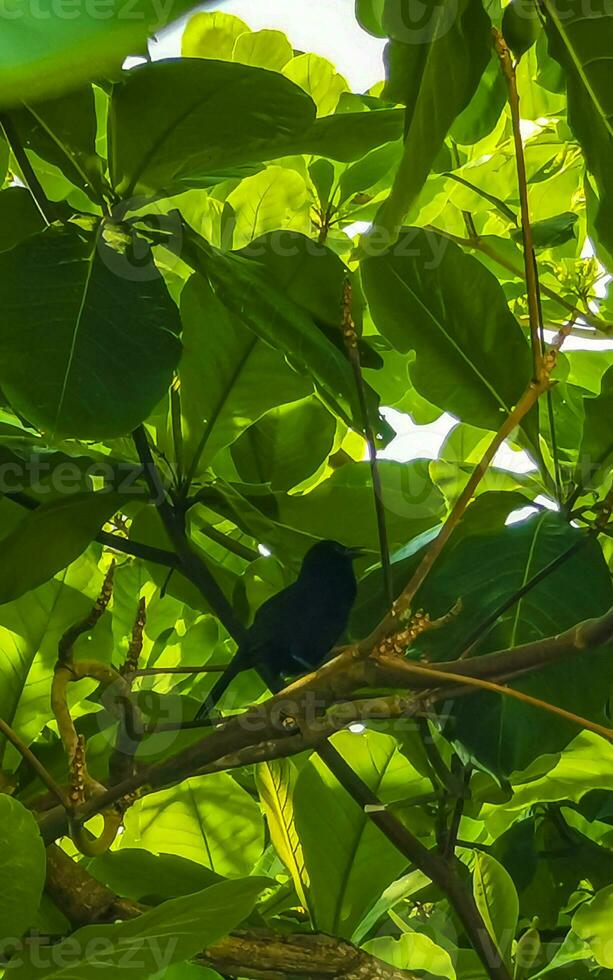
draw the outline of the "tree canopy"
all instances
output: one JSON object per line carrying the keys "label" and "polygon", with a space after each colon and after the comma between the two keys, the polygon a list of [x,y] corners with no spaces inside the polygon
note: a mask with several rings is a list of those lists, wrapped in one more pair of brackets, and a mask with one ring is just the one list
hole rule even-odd
{"label": "tree canopy", "polygon": [[[605,4],[574,0],[429,0],[417,10],[406,0],[355,0],[360,28],[385,41],[385,79],[361,94],[319,53],[299,51],[279,29],[255,30],[223,9],[193,13],[184,24],[181,57],[150,61],[146,40],[191,4],[84,2],[69,15],[59,0],[16,7],[0,2],[0,976],[17,980],[106,980],[125,967],[135,980],[488,978],[606,978],[613,969],[613,546],[613,325],[613,15]],[[192,719],[263,602],[294,580],[307,549],[326,537],[364,550],[349,628],[333,659],[273,696],[253,669],[233,681],[213,722],[199,728]],[[395,438],[410,433],[425,447],[406,461]],[[432,426],[438,421],[448,431],[439,449]]]}

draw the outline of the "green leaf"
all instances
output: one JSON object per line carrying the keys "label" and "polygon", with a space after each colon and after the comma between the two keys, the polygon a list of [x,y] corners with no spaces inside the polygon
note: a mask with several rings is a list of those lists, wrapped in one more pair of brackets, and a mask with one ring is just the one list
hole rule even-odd
{"label": "green leaf", "polygon": [[198,863],[173,854],[153,854],[141,848],[120,848],[95,858],[87,864],[88,873],[117,893],[144,904],[157,904],[161,901],[200,891],[221,880],[214,872]]}
{"label": "green leaf", "polygon": [[498,56],[493,53],[472,98],[464,110],[457,116],[450,130],[451,135],[455,141],[461,144],[474,144],[488,136],[497,124],[507,102],[507,93],[506,82],[502,72]]}
{"label": "green leaf", "polygon": [[580,907],[573,917],[572,922],[573,931],[581,939],[588,943],[594,958],[599,965],[609,969],[613,968],[613,884],[600,890],[591,900]]}
{"label": "green leaf", "polygon": [[598,486],[607,471],[607,464],[613,452],[613,436],[611,426],[613,415],[613,365],[603,374],[601,393],[597,398],[585,398],[583,402],[585,419],[576,475],[577,482],[584,487]]}
{"label": "green leaf", "polygon": [[231,241],[227,242],[228,247],[239,249],[268,232],[285,229],[308,234],[311,228],[310,207],[305,181],[296,170],[271,165],[258,174],[244,179],[227,197],[226,202],[233,210]]}
{"label": "green leaf", "polygon": [[290,490],[314,474],[332,450],[336,429],[336,420],[316,398],[309,398],[271,410],[245,432],[232,447],[232,457],[242,480],[247,483],[269,483],[273,490]]}
{"label": "green leaf", "polygon": [[194,861],[221,874],[234,876],[250,874],[263,849],[263,826],[258,804],[226,773],[219,772],[200,779],[187,779],[175,786],[138,800],[126,815],[126,829],[121,842],[122,847],[141,847],[158,854],[169,853]]}
{"label": "green leaf", "polygon": [[550,54],[560,63],[566,75],[569,123],[583,150],[587,165],[596,178],[600,197],[600,204],[596,221],[596,227],[603,242],[609,250],[613,249],[613,96],[613,14],[600,3],[586,13],[582,0],[570,0],[562,12],[551,0],[544,0]]}
{"label": "green leaf", "polygon": [[200,178],[226,167],[267,160],[290,151],[274,152],[275,142],[282,144],[302,137],[315,119],[315,106],[308,95],[282,75],[259,68],[229,62],[187,59],[162,61],[136,68],[126,74],[125,81],[114,89],[109,118],[110,166],[113,187],[124,197],[175,187],[188,179]]}
{"label": "green leaf", "polygon": [[280,72],[293,56],[293,50],[285,34],[277,30],[262,29],[258,31],[245,33],[236,38],[232,55],[232,60],[241,63],[269,69]]}
{"label": "green leaf", "polygon": [[[364,547],[378,555],[379,550],[377,526],[373,501],[370,468],[366,462],[344,464],[308,494],[298,495],[277,493],[268,498],[253,497],[253,504],[261,507],[269,517],[281,524],[319,538],[338,538],[342,531],[342,542],[348,545]],[[379,465],[390,548],[395,549],[438,523],[445,510],[442,496],[432,483],[428,470],[428,461],[414,460],[407,464],[384,460]]]}
{"label": "green leaf", "polygon": [[378,108],[371,111],[351,112],[339,112],[329,116],[318,118],[305,132],[301,137],[276,141],[271,147],[271,157],[297,153],[304,153],[328,157],[334,160],[345,162],[354,161],[373,149],[391,141],[396,141],[402,137],[404,112],[400,109]]}
{"label": "green leaf", "polygon": [[529,348],[517,321],[510,312],[500,285],[478,260],[466,254],[456,245],[431,232],[415,228],[406,230],[397,246],[362,261],[364,288],[376,326],[401,352],[416,351],[416,359],[410,370],[412,380],[420,395],[462,420],[483,428],[497,430],[506,415],[519,399],[531,376],[531,360]]}
{"label": "green leaf", "polygon": [[235,43],[242,34],[251,32],[248,25],[242,20],[236,16],[219,11],[197,13],[189,19],[182,36],[182,57],[187,58],[208,58],[231,61]]}
{"label": "green leaf", "polygon": [[[199,263],[217,297],[229,313],[263,341],[281,352],[299,373],[311,375],[325,399],[337,413],[346,419],[361,418],[352,371],[348,359],[327,337],[314,320],[311,304],[329,309],[328,297],[331,286],[336,286],[336,326],[341,306],[345,266],[327,249],[291,232],[283,232],[280,236],[270,235],[259,239],[241,253],[225,254],[199,241]],[[326,278],[319,291],[325,290],[324,297],[316,294],[304,304],[302,299],[306,285],[318,270]],[[290,282],[297,271],[297,283]],[[304,258],[305,269],[300,268]]]}
{"label": "green leaf", "polygon": [[43,230],[45,223],[28,189],[16,186],[12,186],[0,191],[0,252],[12,249],[20,242],[32,235]]}
{"label": "green leaf", "polygon": [[317,107],[318,115],[325,116],[335,111],[341,94],[348,90],[347,82],[341,75],[337,73],[333,65],[326,59],[316,54],[310,53],[299,55],[287,63],[283,70],[283,74],[298,85],[311,96]]}
{"label": "green leaf", "polygon": [[402,145],[400,141],[393,141],[376,148],[347,168],[342,175],[339,182],[339,205],[357,193],[366,191],[385,177],[398,162],[402,153]]}
{"label": "green leaf", "polygon": [[[571,212],[564,213],[532,223],[532,227],[534,246],[538,248],[552,248],[577,238],[576,227],[578,219],[578,214]],[[511,229],[511,238],[519,244],[522,240],[522,232],[518,229]]]}
{"label": "green leaf", "polygon": [[0,794],[0,907],[1,935],[4,952],[8,952],[13,940],[15,945],[22,935],[33,923],[41,900],[45,878],[45,849],[32,813],[16,800],[5,794]]}
{"label": "green leaf", "polygon": [[[107,438],[129,432],[143,420],[166,391],[180,353],[178,312],[157,269],[150,260],[132,266],[127,257],[104,242],[106,224],[93,236],[80,235],[75,227],[51,228],[0,256],[0,304],[6,313],[0,344],[0,381],[11,406],[53,437]],[[148,246],[135,240],[131,245],[149,258]],[[51,343],[49,323],[53,323],[53,339]]]}
{"label": "green leaf", "polygon": [[146,980],[171,964],[186,960],[225,936],[248,916],[267,884],[261,877],[217,883],[198,893],[168,901],[132,920],[108,925],[88,926],[78,930],[62,943],[48,948],[50,956],[44,957],[44,947],[33,946],[32,962],[28,954],[12,973],[17,980],[90,980],[93,971],[99,980],[114,980],[119,969],[126,967],[129,956],[131,975],[137,980]]}
{"label": "green leaf", "polygon": [[13,5],[7,0],[3,0],[1,13],[4,26],[0,40],[0,106],[4,107],[51,97],[79,87],[85,81],[112,73],[119,69],[126,56],[144,52],[148,36],[162,28],[172,18],[180,16],[191,4],[185,0],[180,0],[165,8],[152,0],[133,0],[128,11],[123,0],[110,0],[103,9],[95,5],[69,11],[58,9],[53,0],[44,0],[35,7],[26,8]]}
{"label": "green leaf", "polygon": [[88,86],[61,97],[33,104],[26,104],[10,113],[10,118],[20,143],[25,149],[57,167],[71,183],[85,191],[92,200],[100,201],[102,197],[102,173],[103,163],[96,153],[96,139],[97,131],[96,110],[93,88]]}
{"label": "green leaf", "polygon": [[490,23],[480,0],[446,0],[433,6],[421,23],[414,27],[409,13],[406,21],[390,12],[393,27],[397,28],[386,50],[388,80],[384,95],[392,100],[402,102],[407,106],[405,125],[405,151],[394,181],[390,195],[377,212],[373,225],[391,235],[391,241],[395,241],[401,225],[423,186],[453,122],[469,103],[475,92],[491,56]]}
{"label": "green leaf", "polygon": [[[355,928],[386,887],[403,871],[407,861],[378,830],[367,815],[350,797],[321,760],[313,757],[300,771],[294,793],[294,815],[309,880],[309,898],[315,929],[350,939]],[[430,784],[418,774],[398,750],[392,737],[374,732],[359,735],[343,732],[333,737],[332,742],[351,767],[385,803],[426,792]],[[410,812],[412,832],[420,832],[420,817],[413,808]]]}
{"label": "green leaf", "polygon": [[474,858],[473,879],[473,895],[488,931],[506,962],[510,966],[510,954],[518,923],[519,911],[519,902],[516,890],[510,875],[503,866],[490,855],[484,852],[477,851]]}
{"label": "green leaf", "polygon": [[456,980],[456,972],[449,952],[441,946],[437,944],[427,935],[416,931],[408,930],[397,939],[386,937],[376,938],[365,943],[363,947],[366,951],[384,962],[403,970],[414,971],[424,971],[429,975]]}
{"label": "green leaf", "polygon": [[73,493],[64,498],[40,505],[37,509],[27,514],[9,535],[0,539],[0,603],[10,602],[47,581],[77,558],[92,541],[104,523],[114,514],[125,499],[122,495],[102,491],[97,493]]}
{"label": "green leaf", "polygon": [[194,275],[181,293],[184,354],[180,365],[181,395],[185,455],[189,465],[198,451],[200,455],[199,469],[205,468],[217,452],[237,439],[241,433],[270,409],[286,401],[292,401],[307,395],[312,385],[289,368],[279,352],[264,342],[235,316],[230,315],[203,277]]}
{"label": "green leaf", "polygon": [[298,770],[291,759],[281,759],[259,764],[256,769],[256,786],[263,805],[273,846],[291,875],[300,903],[306,908],[308,907],[306,890],[308,886],[301,844],[296,829],[293,804],[293,796],[298,775]]}
{"label": "green leaf", "polygon": [[[417,640],[416,654],[425,648],[432,660],[448,660],[458,655],[476,628],[496,609],[543,568],[579,541],[583,533],[567,524],[558,513],[543,512],[496,533],[467,537],[443,557],[418,595],[418,603],[435,617],[450,609],[461,594],[463,612],[439,634],[429,633],[427,645]],[[513,647],[557,634],[586,619],[602,615],[613,605],[613,588],[602,550],[596,541],[592,539],[500,616],[494,629],[486,635],[472,656]],[[539,754],[560,751],[577,733],[574,725],[512,699],[488,693],[481,693],[456,701],[447,735],[466,745],[476,758],[487,763],[492,770],[508,773],[525,767]],[[610,657],[592,652],[587,658],[576,655],[551,664],[531,676],[513,681],[514,687],[544,701],[550,702],[589,718],[603,720],[611,676]]]}
{"label": "green leaf", "polygon": [[[0,606],[0,716],[10,723],[27,744],[40,733],[52,716],[49,693],[53,669],[56,662],[59,640],[68,627],[81,620],[90,612],[102,583],[102,576],[89,556],[72,563],[60,580],[53,580],[39,587],[36,591],[8,604]],[[12,747],[4,746],[2,764],[6,769],[20,758]]]}

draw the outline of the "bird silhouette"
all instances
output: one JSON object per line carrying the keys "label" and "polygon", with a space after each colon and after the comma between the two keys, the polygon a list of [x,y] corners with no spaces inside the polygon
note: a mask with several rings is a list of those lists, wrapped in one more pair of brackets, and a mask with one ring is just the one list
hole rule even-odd
{"label": "bird silhouette", "polygon": [[237,674],[254,667],[273,693],[280,690],[285,676],[312,670],[318,667],[344,632],[358,590],[352,561],[364,553],[363,549],[346,547],[334,540],[323,540],[314,545],[305,555],[296,581],[264,602],[257,611],[252,624],[232,660],[197,712],[196,719],[206,718]]}

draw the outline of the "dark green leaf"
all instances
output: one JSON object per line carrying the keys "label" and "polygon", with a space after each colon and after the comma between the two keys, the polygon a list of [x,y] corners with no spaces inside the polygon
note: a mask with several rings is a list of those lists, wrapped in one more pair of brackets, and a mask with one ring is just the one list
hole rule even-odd
{"label": "dark green leaf", "polygon": [[583,403],[585,419],[576,476],[578,483],[584,487],[598,486],[607,471],[607,464],[613,452],[613,366],[603,375],[601,394],[595,398],[584,399]]}
{"label": "dark green leaf", "polygon": [[86,192],[92,200],[100,201],[102,188],[102,161],[96,154],[97,121],[93,88],[89,86],[65,96],[42,102],[26,104],[10,113],[10,118],[20,143],[24,149],[32,151],[39,157],[59,168],[68,180]]}
{"label": "dark green leaf", "polygon": [[433,233],[414,228],[406,230],[397,246],[381,254],[366,258],[362,263],[364,287],[377,328],[402,352],[416,350],[416,359],[410,370],[412,380],[420,394],[464,421],[496,431],[510,409],[516,404],[530,377],[531,363],[529,348],[517,322],[509,310],[501,286],[479,261],[463,252],[458,246]]}
{"label": "dark green leaf", "polygon": [[181,305],[184,351],[180,366],[181,388],[181,405],[184,424],[184,448],[187,466],[191,464],[196,452],[199,456],[198,471],[204,469],[219,450],[233,442],[247,428],[272,407],[306,396],[312,388],[311,383],[290,368],[279,351],[270,346],[241,322],[239,316],[232,316],[219,301],[206,279],[197,275],[192,277],[182,292]]}
{"label": "dark green leaf", "polygon": [[[419,595],[419,604],[436,616],[448,611],[461,596],[462,612],[443,632],[430,634],[425,648],[434,660],[448,660],[458,655],[477,626],[549,562],[561,555],[581,538],[582,532],[569,526],[558,514],[546,512],[507,527],[497,534],[469,538],[459,544],[433,571]],[[560,633],[582,620],[601,615],[613,604],[613,585],[599,544],[592,539],[501,616],[492,632],[484,638],[474,655],[522,644]],[[576,733],[576,728],[565,721],[511,699],[488,693],[457,701],[448,735],[466,744],[476,756],[497,771],[509,772],[527,766],[537,755],[561,750]],[[611,678],[610,657],[592,655],[570,657],[528,678],[514,681],[514,686],[587,717],[601,719]]]}
{"label": "dark green leaf", "polygon": [[[76,228],[51,228],[0,256],[0,302],[5,316],[0,345],[0,384],[13,407],[54,438],[59,435],[86,438],[105,438],[129,432],[147,416],[167,388],[180,353],[178,312],[144,242],[124,241],[124,254],[104,242],[104,235],[109,226],[104,226],[93,236],[80,235]],[[130,250],[137,246],[146,261],[129,262]]]}
{"label": "dark green leaf", "polygon": [[375,226],[380,226],[395,240],[400,226],[423,186],[453,122],[469,103],[473,96],[491,56],[490,23],[480,0],[447,0],[430,6],[418,24],[412,20],[410,0],[401,0],[400,11],[396,2],[386,5],[393,37],[386,49],[387,83],[384,96],[407,105],[405,124],[405,151],[389,197],[376,214]]}
{"label": "dark green leaf", "polygon": [[74,932],[63,944],[49,948],[49,957],[42,956],[40,945],[34,945],[32,959],[27,953],[13,973],[16,980],[90,980],[93,970],[98,980],[115,980],[119,968],[125,968],[128,953],[131,958],[131,975],[137,980],[145,980],[171,964],[186,960],[226,935],[250,914],[258,897],[267,885],[265,879],[249,878],[218,883],[194,894],[170,900],[130,921],[105,925],[87,926]]}
{"label": "dark green leaf", "polygon": [[45,222],[30,193],[27,189],[16,186],[12,186],[0,191],[0,252],[9,250],[29,236],[41,231],[45,226]]}
{"label": "dark green leaf", "polygon": [[124,197],[140,193],[148,194],[227,167],[270,159],[277,154],[271,152],[271,142],[299,138],[315,120],[315,104],[303,90],[278,73],[236,63],[196,59],[178,59],[153,63],[131,70],[114,91],[110,109],[109,136],[111,151],[111,176],[114,187]]}
{"label": "dark green leaf", "polygon": [[536,41],[542,28],[542,25],[538,8],[528,0],[511,0],[505,8],[502,21],[502,31],[505,41],[518,60]]}
{"label": "dark green leaf", "polygon": [[96,493],[74,493],[39,507],[26,515],[9,535],[0,539],[0,603],[10,602],[47,581],[78,557],[90,543],[103,525],[117,510],[124,498],[120,494],[100,492]]}
{"label": "dark green leaf", "polygon": [[[532,223],[533,241],[536,248],[551,248],[565,243],[576,238],[576,226],[578,219],[578,214],[571,212],[565,212],[553,217]],[[522,239],[522,232],[518,229],[512,229],[511,236],[514,241],[521,243]]]}
{"label": "dark green leaf", "polygon": [[[199,262],[218,298],[228,311],[264,342],[282,352],[297,370],[312,376],[321,392],[333,409],[347,419],[356,418],[356,427],[361,427],[361,418],[352,371],[348,360],[319,328],[315,318],[328,322],[332,314],[332,296],[336,296],[336,324],[341,313],[344,266],[333,253],[298,234],[283,232],[262,237],[239,253],[225,254],[199,241]],[[319,273],[316,293],[309,292],[311,284]]]}

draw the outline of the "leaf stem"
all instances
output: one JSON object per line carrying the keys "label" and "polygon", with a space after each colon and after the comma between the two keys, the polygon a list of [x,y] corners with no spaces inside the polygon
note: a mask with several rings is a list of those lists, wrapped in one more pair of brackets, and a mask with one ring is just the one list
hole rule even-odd
{"label": "leaf stem", "polygon": [[520,104],[515,68],[510,51],[501,32],[496,28],[492,29],[494,45],[500,61],[502,71],[506,82],[510,109],[515,150],[521,216],[525,277],[527,292],[529,316],[529,324],[533,357],[533,379],[538,380],[543,353],[539,328],[538,275],[533,242],[527,186],[527,177],[521,129]]}

